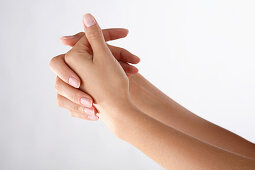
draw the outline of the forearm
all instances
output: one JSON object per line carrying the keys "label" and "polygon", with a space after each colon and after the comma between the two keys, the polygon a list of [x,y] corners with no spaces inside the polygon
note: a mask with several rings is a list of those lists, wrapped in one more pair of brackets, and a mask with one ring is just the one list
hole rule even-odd
{"label": "forearm", "polygon": [[148,81],[140,75],[138,73],[137,75],[130,77],[130,91],[131,97],[134,102],[138,108],[151,117],[165,124],[166,125],[174,128],[198,139],[202,141],[221,148],[225,150],[246,156],[251,158],[255,158],[255,145],[252,143],[229,131],[222,128],[205,120],[189,111],[171,99],[155,87]]}
{"label": "forearm", "polygon": [[123,108],[120,112],[121,117],[116,124],[116,129],[118,129],[117,136],[121,139],[133,145],[164,167],[174,169],[252,169],[255,165],[254,161],[239,156],[225,151],[202,142],[196,139],[174,129],[159,122],[144,114],[144,113],[133,107]]}

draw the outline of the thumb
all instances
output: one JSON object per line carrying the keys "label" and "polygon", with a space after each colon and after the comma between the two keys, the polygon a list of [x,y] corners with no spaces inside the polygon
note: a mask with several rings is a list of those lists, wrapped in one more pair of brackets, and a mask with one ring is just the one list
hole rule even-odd
{"label": "thumb", "polygon": [[104,52],[107,48],[102,31],[98,24],[97,23],[94,17],[90,14],[85,14],[83,17],[83,23],[85,31],[85,34],[90,45],[94,53],[102,51],[103,50]]}

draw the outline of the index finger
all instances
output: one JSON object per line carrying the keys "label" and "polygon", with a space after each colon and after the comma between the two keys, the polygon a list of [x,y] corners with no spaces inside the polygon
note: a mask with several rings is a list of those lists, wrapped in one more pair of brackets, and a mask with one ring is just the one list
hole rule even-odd
{"label": "index finger", "polygon": [[54,73],[55,73],[65,82],[76,88],[79,88],[80,86],[80,81],[81,83],[79,76],[65,63],[64,58],[65,55],[63,54],[58,56],[57,56],[51,59],[50,64],[49,62],[50,67]]}
{"label": "index finger", "polygon": [[[102,30],[105,41],[109,41],[118,39],[126,37],[128,33],[128,30],[123,28],[112,28],[108,29],[104,29]],[[78,33],[72,36],[65,36],[61,37],[61,39],[62,43],[66,45],[71,46],[71,47],[75,45],[81,37],[85,35],[85,33],[83,32],[79,32],[81,33]]]}

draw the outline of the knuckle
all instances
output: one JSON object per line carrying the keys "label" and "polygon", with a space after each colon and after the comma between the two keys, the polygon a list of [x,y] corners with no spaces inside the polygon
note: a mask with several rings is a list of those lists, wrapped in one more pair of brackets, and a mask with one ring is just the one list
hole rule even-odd
{"label": "knuckle", "polygon": [[93,57],[87,52],[91,50],[89,49],[84,44],[80,43],[78,44],[65,54],[65,61],[67,64],[71,64],[76,62],[76,61],[82,57],[84,59],[92,60]]}
{"label": "knuckle", "polygon": [[65,55],[65,60],[67,63],[71,61],[72,57],[71,53],[72,55],[72,50],[68,51]]}
{"label": "knuckle", "polygon": [[87,34],[87,38],[90,39],[96,39],[100,38],[101,35],[99,31],[96,29],[97,30],[92,30]]}
{"label": "knuckle", "polygon": [[56,63],[57,63],[58,59],[59,56],[56,56],[52,58],[49,63],[50,67],[53,68]]}
{"label": "knuckle", "polygon": [[75,34],[80,37],[84,36],[85,33],[83,32],[78,32],[80,33]]}
{"label": "knuckle", "polygon": [[70,64],[78,58],[80,57],[80,55],[84,53],[84,48],[80,47],[79,48],[80,44],[77,45],[70,50],[65,54],[65,62],[68,64]]}

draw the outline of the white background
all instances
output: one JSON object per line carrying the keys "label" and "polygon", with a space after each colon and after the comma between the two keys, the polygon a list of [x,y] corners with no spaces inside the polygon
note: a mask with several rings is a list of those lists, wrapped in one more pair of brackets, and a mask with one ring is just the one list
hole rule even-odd
{"label": "white background", "polygon": [[200,116],[234,132],[251,141],[255,142],[255,66],[255,19],[255,0],[211,0],[164,0],[145,1],[131,0],[79,0],[75,1],[65,0],[15,0],[0,0],[0,80],[0,104],[1,108],[0,131],[0,169],[38,170],[43,169],[51,170],[112,169],[162,169],[157,164],[130,145],[116,138],[105,126],[102,121],[92,122],[72,118],[66,110],[57,107],[55,98],[56,96],[54,87],[55,76],[50,70],[48,65],[50,58],[61,53],[65,53],[69,48],[63,46],[59,40],[60,36],[74,34],[82,30],[81,18],[84,13],[90,12],[95,15],[102,28],[115,27],[129,28],[130,33],[128,37],[113,44],[126,48],[141,58],[141,63],[137,66],[142,74],[169,96]]}

